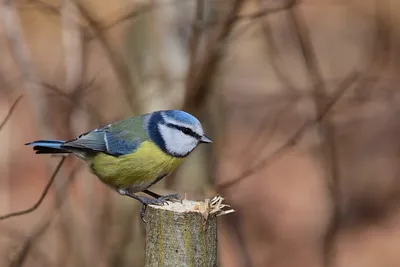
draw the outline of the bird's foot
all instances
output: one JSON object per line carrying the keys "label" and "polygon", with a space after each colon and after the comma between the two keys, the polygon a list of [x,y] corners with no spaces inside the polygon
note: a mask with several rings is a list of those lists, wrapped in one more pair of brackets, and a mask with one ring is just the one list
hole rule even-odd
{"label": "bird's foot", "polygon": [[146,211],[148,205],[162,205],[167,204],[168,206],[168,201],[172,201],[179,200],[182,204],[182,197],[178,194],[169,194],[171,195],[161,196],[157,198],[153,199],[142,198],[146,200],[146,203],[142,202],[143,204],[140,215],[143,222],[147,223],[146,222],[144,218]]}
{"label": "bird's foot", "polygon": [[145,193],[153,197],[153,198],[162,200],[171,201],[179,200],[182,204],[182,197],[178,194],[174,194],[163,196],[162,196],[151,191],[147,189],[142,192]]}
{"label": "bird's foot", "polygon": [[168,201],[178,201],[182,203],[182,197],[178,194],[169,194],[171,195],[162,196],[156,199],[156,200],[164,202],[162,203],[164,204],[168,204],[167,200]]}
{"label": "bird's foot", "polygon": [[128,196],[135,199],[139,201],[143,204],[140,215],[143,222],[146,222],[144,218],[147,206],[150,205],[161,205],[168,204],[168,201],[180,200],[182,203],[182,197],[178,194],[173,194],[164,196],[160,196],[156,198],[152,199],[147,198],[139,196],[130,192],[126,189],[118,189],[118,193],[122,195]]}

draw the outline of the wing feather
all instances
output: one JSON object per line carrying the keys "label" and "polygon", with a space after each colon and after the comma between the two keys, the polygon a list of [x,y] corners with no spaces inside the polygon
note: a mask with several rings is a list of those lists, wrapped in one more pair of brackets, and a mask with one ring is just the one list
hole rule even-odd
{"label": "wing feather", "polygon": [[149,139],[144,124],[144,115],[127,119],[99,128],[81,135],[75,139],[65,142],[62,146],[63,148],[75,150],[84,150],[88,151],[101,152],[116,156],[126,155],[135,151],[142,142]]}

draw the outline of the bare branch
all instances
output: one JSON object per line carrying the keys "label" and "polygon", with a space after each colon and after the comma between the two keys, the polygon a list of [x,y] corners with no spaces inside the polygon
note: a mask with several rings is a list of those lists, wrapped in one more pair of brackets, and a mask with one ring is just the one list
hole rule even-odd
{"label": "bare branch", "polygon": [[[143,4],[138,7],[135,6],[135,7],[124,15],[121,15],[123,16],[117,18],[109,23],[101,23],[104,24],[100,26],[100,30],[103,32],[112,28],[120,24],[129,20],[133,20],[139,16],[144,15],[149,12],[154,10],[158,5],[154,5],[154,3],[152,2],[148,4]],[[95,34],[87,38],[87,41],[90,41],[99,36]]]}
{"label": "bare branch", "polygon": [[45,188],[42,193],[38,201],[30,208],[16,212],[0,216],[0,220],[4,220],[13,217],[22,215],[27,214],[36,210],[40,205],[46,196],[57,175],[65,161],[66,157],[62,155],[62,157]]}
{"label": "bare branch", "polygon": [[28,238],[26,238],[23,244],[19,249],[17,255],[11,259],[9,266],[10,267],[22,267],[28,255],[35,243],[35,242],[38,238],[39,237],[43,235],[49,227],[51,225],[52,217],[49,217],[36,229],[33,232]]}
{"label": "bare branch", "polygon": [[84,83],[77,86],[72,92],[68,94],[63,90],[55,85],[44,82],[42,82],[43,88],[48,90],[58,96],[62,97],[67,100],[72,104],[76,105],[79,108],[86,112],[90,115],[100,124],[104,123],[104,121],[99,113],[95,107],[89,103],[84,103],[83,99],[85,94],[93,83],[93,79],[89,81]]}
{"label": "bare branch", "polygon": [[60,191],[59,200],[56,204],[53,210],[50,211],[47,216],[38,227],[36,227],[29,236],[25,239],[23,243],[18,250],[18,253],[14,256],[10,263],[9,267],[22,267],[29,253],[33,250],[35,242],[44,234],[45,234],[51,224],[56,217],[57,214],[60,210],[66,198],[67,190],[68,192],[69,187],[75,179],[78,168],[76,165],[72,170],[66,182],[60,187]]}
{"label": "bare branch", "polygon": [[42,132],[47,134],[47,131],[51,131],[49,120],[43,115],[47,113],[47,103],[40,86],[40,81],[35,69],[34,65],[32,62],[29,49],[26,41],[23,37],[23,33],[18,14],[14,5],[14,1],[0,0],[0,20],[3,20],[4,29],[9,43],[9,48],[16,63],[21,72],[23,81],[27,90],[26,91],[26,95],[33,106],[35,116]]}
{"label": "bare branch", "polygon": [[[27,237],[23,230],[21,229],[13,227],[3,225],[0,229],[0,233],[6,237],[13,241],[18,241],[16,240],[23,242]],[[53,266],[45,253],[38,247],[33,247],[31,251],[31,254],[33,259],[41,261],[43,267],[48,266]],[[14,254],[10,257],[10,261],[12,261],[16,258]]]}
{"label": "bare branch", "polygon": [[226,38],[228,37],[234,26],[237,20],[237,16],[245,0],[235,0],[230,10],[224,23],[216,34],[214,38],[211,39],[207,48],[206,49],[207,53],[205,56],[203,61],[196,66],[196,71],[193,75],[193,78],[187,81],[185,98],[184,103],[184,110],[193,110],[199,107],[204,101],[210,89],[210,85],[217,69],[221,56],[222,49],[224,46]]}
{"label": "bare branch", "polygon": [[275,14],[289,9],[300,3],[300,1],[293,0],[289,0],[288,2],[283,5],[279,7],[273,8],[265,8],[260,10],[260,11],[250,14],[242,15],[238,15],[238,20],[243,21],[250,21],[246,25],[239,29],[234,33],[230,36],[229,41],[233,41],[241,36],[246,32],[253,26],[256,26],[259,21],[259,19],[263,19],[269,15]]}
{"label": "bare branch", "polygon": [[203,28],[202,29],[203,24],[205,4],[204,0],[197,0],[196,3],[195,10],[195,14],[194,18],[192,22],[192,34],[189,40],[189,45],[188,43],[189,51],[189,65],[186,84],[189,84],[190,80],[193,79],[193,75],[195,74],[197,57],[198,49],[201,36]]}
{"label": "bare branch", "polygon": [[84,74],[83,57],[83,47],[81,32],[79,25],[78,18],[79,11],[77,9],[75,2],[71,0],[62,0],[61,11],[62,33],[62,41],[65,58],[66,80],[66,90],[69,92],[73,90],[78,87],[82,82],[82,78]]}
{"label": "bare branch", "polygon": [[[270,61],[269,61],[275,72],[278,78],[285,87],[284,89],[290,91],[297,92],[296,87],[292,84],[287,76],[281,68],[279,62],[281,62],[277,58],[279,54],[278,49],[274,41],[272,28],[268,19],[268,17],[264,17],[262,23],[263,31],[265,39],[267,43],[266,47]],[[291,0],[284,6],[285,10],[292,8],[295,4],[299,4],[295,0]],[[262,5],[262,0],[259,0],[259,5]]]}
{"label": "bare branch", "polygon": [[281,6],[270,8],[272,7],[262,8],[258,11],[251,14],[243,15],[239,15],[238,14],[237,19],[242,20],[251,20],[260,18],[276,13],[290,9],[296,5],[301,3],[301,1],[292,0],[288,0],[287,3],[286,3]]}
{"label": "bare branch", "polygon": [[[317,123],[320,122],[319,134],[322,138],[321,150],[323,157],[323,168],[326,172],[327,179],[332,205],[333,215],[324,239],[324,258],[326,267],[331,265],[331,259],[330,255],[335,235],[340,226],[340,188],[339,184],[340,182],[336,140],[335,127],[333,123],[329,120],[321,121],[316,120]],[[325,103],[328,99],[328,92],[320,68],[311,39],[309,29],[302,14],[298,11],[291,9],[288,14],[288,19],[292,24],[298,39],[301,52],[308,71],[309,80],[312,84],[313,99],[316,107],[317,120],[326,110]],[[316,97],[317,94],[323,97],[321,98]]]}
{"label": "bare branch", "polygon": [[89,24],[91,31],[97,36],[100,43],[104,49],[112,66],[120,84],[121,88],[123,91],[130,107],[131,111],[135,113],[137,111],[137,107],[133,104],[133,100],[135,96],[135,84],[133,79],[130,74],[129,69],[125,62],[119,54],[113,49],[112,44],[108,38],[106,37],[101,29],[101,24],[94,17],[90,10],[85,7],[80,1],[75,1],[78,9],[83,16]]}
{"label": "bare branch", "polygon": [[9,110],[7,114],[3,120],[0,124],[0,131],[1,131],[11,117],[13,113],[21,99],[22,99],[23,95],[20,95],[14,102]]}
{"label": "bare branch", "polygon": [[216,185],[216,189],[219,193],[236,184],[244,179],[260,170],[269,166],[273,161],[277,159],[284,154],[285,151],[295,145],[302,135],[307,128],[314,125],[316,122],[320,122],[324,120],[329,114],[332,108],[342,97],[345,91],[353,84],[359,79],[360,73],[358,72],[351,72],[341,83],[335,93],[330,99],[322,111],[315,120],[309,120],[303,123],[282,145],[272,153],[268,155],[250,168],[237,177],[227,182],[221,183]]}
{"label": "bare branch", "polygon": [[[243,159],[245,166],[251,166],[250,162],[256,162],[259,157],[263,152],[266,147],[270,144],[269,140],[271,140],[277,131],[280,122],[285,113],[289,111],[293,105],[293,101],[289,101],[277,112],[279,113],[275,116],[270,124],[267,123],[267,120],[270,116],[270,111],[268,110],[265,115],[265,116],[253,134],[249,139],[249,143],[242,147],[244,148],[238,155],[245,155],[245,154],[249,155],[247,159]],[[264,143],[261,147],[258,141],[263,141],[264,139]],[[259,134],[264,132],[266,134]]]}

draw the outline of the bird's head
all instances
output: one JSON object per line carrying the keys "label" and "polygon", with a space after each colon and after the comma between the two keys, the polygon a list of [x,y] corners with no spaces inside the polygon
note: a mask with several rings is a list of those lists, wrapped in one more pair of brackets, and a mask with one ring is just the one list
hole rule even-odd
{"label": "bird's head", "polygon": [[185,157],[197,147],[201,143],[210,143],[213,141],[205,135],[201,124],[197,118],[186,112],[179,110],[166,110],[162,111],[158,111],[151,114],[148,123],[149,134],[151,139],[166,153],[177,157]]}

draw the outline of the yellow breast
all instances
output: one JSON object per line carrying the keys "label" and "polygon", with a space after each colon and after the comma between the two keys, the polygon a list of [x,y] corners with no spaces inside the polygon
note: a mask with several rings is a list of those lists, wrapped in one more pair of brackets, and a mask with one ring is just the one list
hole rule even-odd
{"label": "yellow breast", "polygon": [[153,142],[145,141],[131,154],[118,157],[114,157],[103,153],[99,153],[88,160],[89,165],[95,175],[96,175],[105,183],[113,187],[128,186],[139,188],[145,187],[149,185],[159,176],[171,173],[180,165],[184,158],[178,158],[168,155],[158,148]]}

